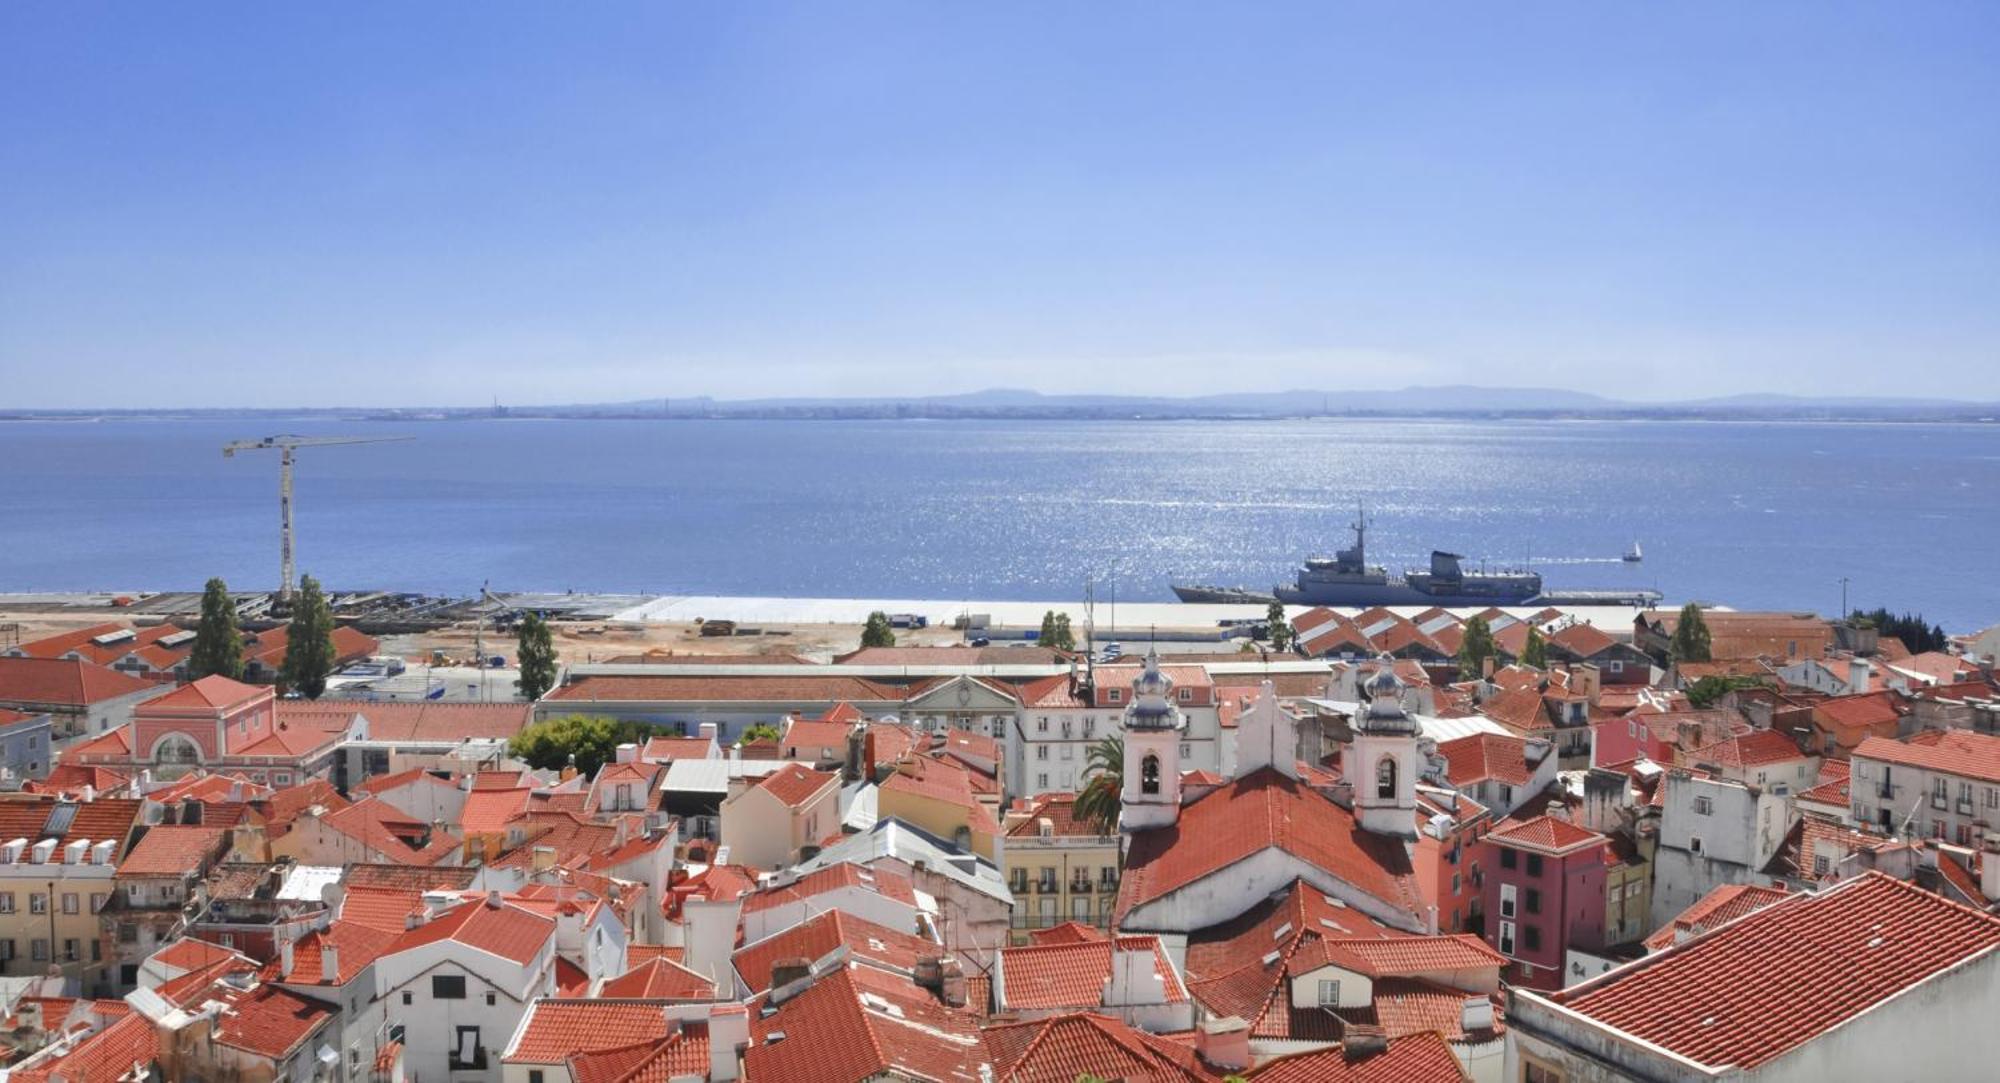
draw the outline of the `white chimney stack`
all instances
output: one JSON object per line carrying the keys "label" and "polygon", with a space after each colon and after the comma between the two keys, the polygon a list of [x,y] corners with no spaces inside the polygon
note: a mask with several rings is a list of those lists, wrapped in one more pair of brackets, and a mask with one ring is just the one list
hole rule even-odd
{"label": "white chimney stack", "polygon": [[723,1004],[713,1008],[709,1018],[709,1035],[710,1063],[708,1077],[711,1083],[733,1083],[740,1075],[740,1053],[749,1042],[749,1018],[747,1006],[739,1004]]}

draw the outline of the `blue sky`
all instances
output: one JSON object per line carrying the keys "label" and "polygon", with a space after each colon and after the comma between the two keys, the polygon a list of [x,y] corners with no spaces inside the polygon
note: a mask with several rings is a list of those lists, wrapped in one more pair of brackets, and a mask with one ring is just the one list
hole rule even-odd
{"label": "blue sky", "polygon": [[13,3],[0,17],[0,406],[546,403],[696,395],[940,393],[990,387],[1179,393],[1451,383],[1562,386],[1650,400],[1755,391],[2000,397],[2000,5],[909,4],[121,5]]}

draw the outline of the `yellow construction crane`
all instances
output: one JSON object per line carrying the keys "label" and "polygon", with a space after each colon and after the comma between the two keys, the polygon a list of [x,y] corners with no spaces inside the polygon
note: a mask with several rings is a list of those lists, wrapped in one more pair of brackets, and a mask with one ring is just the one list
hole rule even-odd
{"label": "yellow construction crane", "polygon": [[277,435],[258,440],[238,441],[223,446],[223,456],[232,457],[239,451],[262,450],[281,450],[281,482],[280,486],[282,570],[279,597],[282,602],[289,603],[293,596],[294,572],[292,508],[295,450],[302,447],[311,447],[399,441],[413,439],[405,436],[375,437],[311,437],[292,435]]}

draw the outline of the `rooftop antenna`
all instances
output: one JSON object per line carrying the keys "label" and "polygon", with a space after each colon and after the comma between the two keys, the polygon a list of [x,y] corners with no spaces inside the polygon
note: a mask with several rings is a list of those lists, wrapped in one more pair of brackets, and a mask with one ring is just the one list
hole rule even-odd
{"label": "rooftop antenna", "polygon": [[225,458],[233,457],[239,451],[262,450],[279,450],[281,454],[280,485],[281,532],[281,574],[279,601],[288,605],[293,599],[294,567],[294,533],[292,513],[295,452],[298,448],[403,441],[413,438],[405,436],[370,437],[309,437],[294,435],[277,435],[256,440],[236,441],[225,445],[222,450]]}

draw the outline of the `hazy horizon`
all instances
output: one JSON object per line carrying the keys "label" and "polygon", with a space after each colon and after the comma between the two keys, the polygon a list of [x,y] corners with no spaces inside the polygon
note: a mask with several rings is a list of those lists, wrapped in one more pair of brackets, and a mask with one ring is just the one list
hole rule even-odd
{"label": "hazy horizon", "polygon": [[1334,10],[1322,5],[1035,4],[986,9],[891,3],[865,6],[365,5],[328,9],[0,8],[0,409],[573,404],[660,398],[916,397],[1028,386],[1047,394],[1202,394],[1451,385],[1564,389],[1643,404],[1746,394],[2000,400],[2000,110],[2000,7],[1965,3],[1907,8],[1695,5],[1649,11],[1574,4]]}

